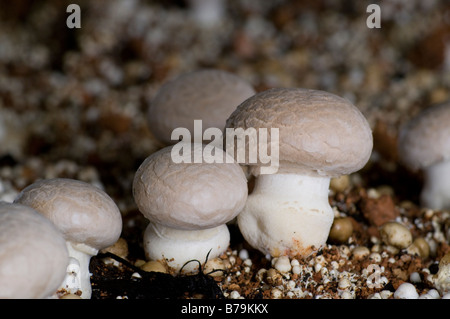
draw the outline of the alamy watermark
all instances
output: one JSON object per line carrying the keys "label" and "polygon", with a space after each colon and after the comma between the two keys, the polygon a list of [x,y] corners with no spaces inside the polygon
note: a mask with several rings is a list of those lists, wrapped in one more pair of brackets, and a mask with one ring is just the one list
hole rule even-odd
{"label": "alamy watermark", "polygon": [[[279,163],[279,128],[248,128],[244,130],[243,128],[226,128],[223,133],[221,129],[212,127],[207,129],[203,132],[202,120],[194,120],[193,140],[190,129],[180,127],[173,130],[171,136],[171,140],[180,140],[180,142],[174,145],[171,152],[171,158],[174,163],[200,163],[204,162],[211,163],[229,163],[236,162],[240,164],[256,164],[260,165],[260,174],[274,174],[278,171]],[[201,144],[206,140],[212,141],[201,148],[195,148],[193,159],[191,155],[192,147],[191,142]],[[222,156],[222,152],[216,151],[217,148],[224,151],[231,156],[226,157]]]}
{"label": "alamy watermark", "polygon": [[[66,26],[71,29],[76,28],[81,28],[81,7],[77,4],[69,4],[66,9],[66,12],[71,14],[66,18]],[[366,13],[370,13],[366,20],[366,24],[368,28],[381,28],[381,9],[379,5],[375,4],[369,4],[366,9]]]}
{"label": "alamy watermark", "polygon": [[384,271],[384,267],[380,266],[376,264],[371,264],[365,269],[367,276],[368,274],[366,282],[368,288],[380,288],[384,287],[387,283],[388,281],[386,277],[382,275]]}

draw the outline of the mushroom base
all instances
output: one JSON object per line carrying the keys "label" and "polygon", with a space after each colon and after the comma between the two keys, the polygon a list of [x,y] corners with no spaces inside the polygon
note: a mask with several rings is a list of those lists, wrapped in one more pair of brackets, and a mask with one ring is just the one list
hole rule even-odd
{"label": "mushroom base", "polygon": [[61,288],[70,293],[77,294],[77,290],[81,291],[81,299],[90,299],[92,294],[92,289],[90,279],[91,274],[89,268],[91,257],[97,255],[98,250],[84,244],[74,243],[67,241],[66,243],[70,259],[70,263],[67,267],[67,273]]}
{"label": "mushroom base", "polygon": [[450,161],[446,161],[433,165],[426,169],[425,174],[425,181],[423,189],[421,193],[421,201],[423,206],[434,209],[450,209]]}
{"label": "mushroom base", "polygon": [[207,257],[211,259],[219,256],[226,251],[230,242],[230,235],[227,225],[222,225],[212,228],[200,230],[183,230],[171,228],[158,224],[150,222],[145,231],[144,236],[144,248],[147,260],[161,260],[165,262],[177,272],[191,273],[199,270],[199,260],[202,265],[205,262]]}
{"label": "mushroom base", "polygon": [[284,255],[293,256],[297,255],[307,256],[324,245],[328,237],[334,217],[333,211],[328,202],[328,191],[330,178],[285,174],[278,174],[274,175],[260,175],[255,182],[255,188],[249,196],[245,207],[238,217],[238,223],[241,233],[249,244],[263,253],[276,257]]}

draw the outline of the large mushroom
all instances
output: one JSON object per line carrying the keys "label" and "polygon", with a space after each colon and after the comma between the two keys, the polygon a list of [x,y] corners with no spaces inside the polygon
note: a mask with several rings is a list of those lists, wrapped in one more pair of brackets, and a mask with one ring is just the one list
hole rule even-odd
{"label": "large mushroom", "polygon": [[[90,300],[92,291],[90,280],[89,266],[91,257],[97,255],[99,250],[112,245],[118,240],[122,230],[122,219],[120,211],[112,199],[102,190],[88,183],[72,179],[57,178],[37,181],[23,189],[16,198],[14,202],[30,206],[53,222],[64,235],[71,262],[70,268],[80,272],[74,276],[68,276],[60,288],[67,289],[70,285],[70,289],[79,291],[68,291],[74,293],[81,293],[81,298]],[[74,279],[79,285],[72,286]]]}
{"label": "large mushroom", "polygon": [[[332,177],[349,174],[362,168],[368,160],[371,154],[373,143],[371,130],[368,123],[360,111],[348,101],[333,94],[322,91],[296,88],[276,88],[261,92],[243,102],[233,113],[227,121],[227,128],[279,129],[279,140],[270,143],[278,142],[279,154],[270,154],[279,157],[279,168],[275,174],[262,174],[264,165],[261,161],[251,162],[246,158],[250,173],[256,177],[253,192],[249,195],[245,208],[238,217],[239,228],[248,243],[262,252],[273,256],[288,255],[308,255],[325,244],[333,221],[334,215],[328,200],[329,183]],[[245,152],[252,151],[246,139]]]}
{"label": "large mushroom", "polygon": [[55,295],[66,273],[66,268],[69,263],[69,256],[63,236],[53,223],[30,207],[18,204],[2,202],[0,206],[0,299],[36,299],[49,298]]}
{"label": "large mushroom", "polygon": [[243,208],[248,195],[247,182],[245,175],[239,165],[221,149],[216,147],[214,159],[222,158],[222,161],[213,161],[205,150],[205,145],[185,143],[190,148],[189,157],[199,151],[203,156],[203,162],[199,163],[174,161],[173,146],[169,146],[162,149],[146,158],[137,171],[133,183],[133,196],[140,211],[150,222],[144,234],[144,245],[146,256],[149,260],[157,260],[164,261],[176,271],[191,272],[197,269],[198,263],[189,263],[183,267],[189,260],[205,261],[207,256],[211,259],[216,257],[225,252],[229,245],[230,235],[226,223],[234,218]]}
{"label": "large mushroom", "polygon": [[[164,84],[150,102],[148,110],[148,121],[150,130],[158,140],[167,145],[179,142],[179,136],[172,137],[172,132],[178,128],[188,129],[191,139],[183,141],[190,142],[194,140],[198,142],[214,140],[213,136],[208,136],[204,139],[204,134],[207,129],[215,129],[222,133],[226,120],[239,104],[255,93],[253,86],[240,77],[227,71],[212,69],[205,69],[184,74]],[[199,128],[194,130],[194,120],[201,120]]]}
{"label": "large mushroom", "polygon": [[424,175],[424,183],[421,194],[421,204],[432,209],[450,209],[450,102],[440,104],[437,104],[425,109],[402,126],[399,133],[398,144],[398,154],[401,161],[410,169],[414,171],[423,171]]}

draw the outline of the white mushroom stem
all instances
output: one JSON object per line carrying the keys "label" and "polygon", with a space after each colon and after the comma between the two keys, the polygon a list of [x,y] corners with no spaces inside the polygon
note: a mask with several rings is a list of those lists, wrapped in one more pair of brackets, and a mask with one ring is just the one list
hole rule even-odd
{"label": "white mushroom stem", "polygon": [[422,190],[421,196],[421,200],[423,205],[429,208],[436,209],[445,209],[450,208],[450,161],[445,161],[440,163],[435,164],[425,169],[424,173],[425,181],[424,186]]}
{"label": "white mushroom stem", "polygon": [[223,254],[229,245],[230,237],[229,231],[226,225],[222,225],[212,228],[200,230],[184,230],[176,229],[153,223],[150,223],[146,229],[144,236],[144,245],[146,256],[149,260],[161,260],[165,259],[169,266],[178,271],[182,268],[182,273],[188,273],[198,270],[199,263],[195,261],[183,266],[186,262],[193,260],[198,260],[203,265],[208,255],[209,260]]}
{"label": "white mushroom stem", "polygon": [[245,208],[238,216],[239,227],[245,239],[254,247],[264,253],[274,256],[302,254],[300,255],[308,255],[325,244],[334,218],[333,211],[328,202],[328,196],[330,177],[318,177],[290,174],[274,174],[272,175],[261,175],[256,178],[254,191],[249,195]]}
{"label": "white mushroom stem", "polygon": [[92,287],[91,287],[89,266],[91,257],[97,255],[98,250],[89,246],[85,244],[79,243],[73,243],[68,241],[66,242],[67,246],[69,255],[71,258],[71,263],[68,267],[68,273],[70,269],[75,271],[78,267],[79,271],[80,272],[76,273],[68,274],[64,280],[62,288],[63,288],[72,293],[76,293],[76,290],[80,290],[82,292],[81,297],[83,299],[90,299],[92,294]]}
{"label": "white mushroom stem", "polygon": [[66,269],[66,275],[63,282],[62,287],[67,293],[75,294],[79,291],[81,291],[80,269],[80,265],[77,259],[70,257],[69,260],[69,264]]}

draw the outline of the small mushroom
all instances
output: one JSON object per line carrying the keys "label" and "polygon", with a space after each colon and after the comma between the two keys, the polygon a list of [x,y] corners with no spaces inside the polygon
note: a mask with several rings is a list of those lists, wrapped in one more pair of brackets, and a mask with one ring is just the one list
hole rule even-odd
{"label": "small mushroom", "polygon": [[[226,223],[234,218],[244,207],[248,192],[246,178],[241,168],[233,159],[220,149],[216,148],[215,152],[226,158],[221,163],[210,161],[206,154],[203,163],[175,163],[171,157],[173,146],[168,146],[151,155],[144,161],[136,172],[133,184],[133,196],[140,211],[150,222],[144,234],[144,245],[146,256],[149,260],[155,260],[166,261],[171,268],[179,271],[187,261],[194,260],[204,262],[207,256],[212,259],[222,254],[229,246],[230,235]],[[190,272],[195,271],[199,263],[191,262],[184,267],[183,271]],[[191,155],[204,149],[204,144],[192,144]]]}
{"label": "small mushroom", "polygon": [[[325,244],[335,215],[328,201],[330,178],[356,171],[362,168],[370,157],[373,145],[372,134],[367,121],[359,110],[348,101],[330,93],[314,90],[290,88],[275,88],[256,94],[239,105],[227,121],[227,127],[244,129],[279,128],[279,154],[270,154],[279,157],[279,168],[275,174],[261,174],[264,163],[257,161],[253,163],[247,160],[250,173],[256,177],[254,189],[248,198],[245,208],[238,217],[239,228],[248,243],[262,252],[273,256],[288,255],[308,255]],[[246,141],[245,152],[249,150],[249,142]]]}
{"label": "small mushroom", "polygon": [[[157,139],[166,145],[170,145],[178,142],[178,135],[176,140],[172,140],[172,131],[177,128],[185,128],[189,130],[191,136],[197,142],[208,141],[210,137],[203,139],[204,131],[211,127],[223,131],[226,120],[239,104],[256,92],[248,82],[234,74],[225,71],[212,69],[206,69],[181,75],[163,85],[151,101],[148,110],[148,118],[149,128]],[[194,120],[202,120],[202,130],[194,130]]]}
{"label": "small mushroom", "polygon": [[450,102],[434,105],[424,110],[402,126],[399,133],[398,144],[398,154],[401,161],[410,169],[414,171],[423,171],[424,175],[424,184],[421,193],[421,204],[426,207],[433,209],[446,209],[450,208],[450,115]]}
{"label": "small mushroom", "polygon": [[53,223],[28,206],[2,202],[0,206],[0,298],[17,299],[39,299],[52,297],[56,292],[64,278],[69,261],[69,256],[63,236]]}
{"label": "small mushroom", "polygon": [[[14,202],[30,206],[49,219],[60,229],[64,236],[69,254],[77,262],[70,266],[72,270],[76,269],[80,273],[69,271],[67,278],[68,283],[64,282],[61,288],[68,288],[72,291],[79,290],[83,299],[90,299],[92,291],[90,280],[89,264],[91,257],[97,255],[99,250],[112,245],[118,240],[122,230],[122,220],[120,211],[112,199],[102,190],[88,183],[72,179],[57,178],[53,179],[40,180],[23,189]],[[79,289],[73,285],[74,281],[80,283]]]}
{"label": "small mushroom", "polygon": [[441,259],[439,263],[439,269],[437,273],[432,277],[434,285],[435,288],[443,295],[444,295],[450,292],[450,252],[447,252]]}

